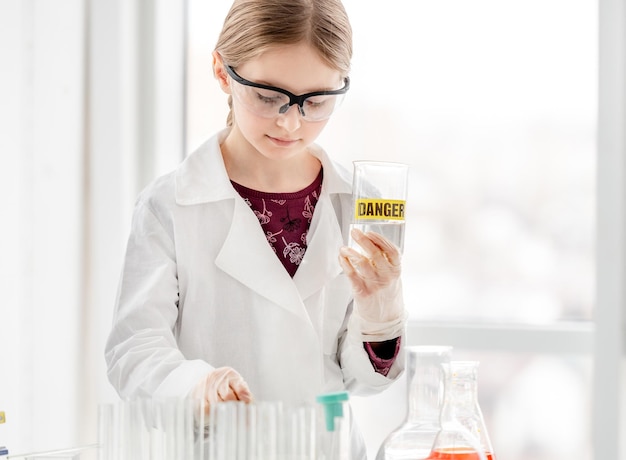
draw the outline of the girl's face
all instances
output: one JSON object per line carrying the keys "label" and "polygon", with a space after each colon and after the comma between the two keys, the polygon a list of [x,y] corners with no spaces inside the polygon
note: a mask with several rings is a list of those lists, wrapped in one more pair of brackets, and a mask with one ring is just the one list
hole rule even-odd
{"label": "girl's face", "polygon": [[[241,84],[229,75],[218,57],[215,72],[224,90],[233,96],[234,124],[228,140],[230,149],[236,148],[238,153],[259,154],[268,159],[277,160],[294,158],[306,153],[306,148],[313,143],[329,120],[308,121],[303,118],[297,104],[292,106],[283,114],[278,113],[278,104],[274,115],[262,114],[251,105],[244,95],[261,99],[264,104],[274,104],[266,95],[277,94]],[[318,91],[336,90],[345,86],[340,71],[331,68],[322,60],[314,49],[308,44],[298,44],[277,47],[265,52],[260,56],[241,65],[234,69],[238,76],[250,82],[281,88],[297,95]],[[323,98],[317,99],[313,98],[302,107],[306,113],[310,114],[317,110],[314,105],[329,102]],[[307,104],[312,104],[309,111],[307,113]]]}

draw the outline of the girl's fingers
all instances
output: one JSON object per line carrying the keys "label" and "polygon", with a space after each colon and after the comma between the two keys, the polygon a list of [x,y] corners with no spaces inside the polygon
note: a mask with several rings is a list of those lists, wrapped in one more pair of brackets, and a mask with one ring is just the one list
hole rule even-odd
{"label": "girl's fingers", "polygon": [[340,248],[340,256],[343,261],[342,266],[348,275],[358,274],[362,277],[370,277],[375,276],[375,268],[372,262],[372,260],[351,248],[345,247]]}
{"label": "girl's fingers", "polygon": [[357,243],[368,256],[370,256],[374,253],[380,249],[375,245],[370,237],[371,231],[366,234],[360,230],[356,229],[352,229],[351,234],[352,239]]}
{"label": "girl's fingers", "polygon": [[239,380],[231,382],[230,387],[234,396],[236,400],[246,402],[248,403],[253,401],[252,393],[246,383],[242,380]]}
{"label": "girl's fingers", "polygon": [[353,229],[351,235],[354,240],[363,250],[375,266],[383,267],[387,263],[393,267],[399,266],[401,258],[397,247],[391,243],[388,239],[377,233],[373,232],[364,233],[357,229]]}
{"label": "girl's fingers", "polygon": [[340,251],[339,262],[345,274],[351,282],[353,289],[356,294],[361,293],[365,288],[364,280],[355,266],[349,256],[345,255],[349,249],[344,247]]}

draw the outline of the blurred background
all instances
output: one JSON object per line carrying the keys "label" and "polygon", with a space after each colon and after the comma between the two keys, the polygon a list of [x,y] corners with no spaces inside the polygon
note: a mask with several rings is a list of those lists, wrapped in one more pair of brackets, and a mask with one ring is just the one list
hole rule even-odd
{"label": "blurred background", "polygon": [[[409,344],[453,344],[453,358],[479,360],[479,399],[496,454],[500,460],[597,460],[626,458],[625,279],[626,204],[624,194],[626,110],[626,8],[624,0],[399,0],[384,2],[344,0],[354,31],[355,50],[349,94],[318,141],[332,157],[349,168],[356,159],[383,159],[411,164],[404,262],[405,296],[410,313]],[[231,0],[0,0],[0,190],[2,194],[0,237],[0,407],[8,421],[0,427],[0,444],[19,452],[89,444],[97,441],[97,405],[118,399],[106,380],[103,349],[111,318],[134,199],[147,182],[172,169],[190,152],[226,123],[226,98],[212,76],[210,55]],[[372,459],[384,437],[402,422],[406,413],[406,385],[403,379],[381,395],[354,399],[354,408]]]}

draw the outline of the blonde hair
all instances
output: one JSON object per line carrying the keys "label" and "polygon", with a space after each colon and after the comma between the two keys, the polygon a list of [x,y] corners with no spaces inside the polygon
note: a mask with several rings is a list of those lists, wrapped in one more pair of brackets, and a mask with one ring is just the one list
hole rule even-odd
{"label": "blonde hair", "polygon": [[[319,53],[321,57],[330,67],[339,71],[344,77],[348,75],[352,56],[352,31],[347,14],[340,0],[235,0],[226,17],[215,48],[225,63],[235,68],[245,62],[258,56],[268,49],[280,45],[290,45],[304,42],[313,46]],[[227,119],[227,126],[231,127],[233,122],[232,105],[232,97],[228,97],[228,104],[231,109]]]}

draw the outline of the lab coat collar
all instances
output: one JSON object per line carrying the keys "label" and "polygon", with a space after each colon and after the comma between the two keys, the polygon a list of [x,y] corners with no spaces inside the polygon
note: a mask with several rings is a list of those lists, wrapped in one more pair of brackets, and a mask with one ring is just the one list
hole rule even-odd
{"label": "lab coat collar", "polygon": [[225,240],[216,258],[215,263],[219,268],[249,288],[266,298],[279,305],[305,320],[309,319],[296,287],[289,275],[273,252],[262,231],[256,228],[259,224],[257,217],[252,213],[243,199],[234,199],[234,207],[233,220]]}
{"label": "lab coat collar", "polygon": [[[176,172],[176,202],[180,205],[191,205],[222,200],[236,197],[236,192],[232,186],[228,177],[221,153],[220,145],[228,133],[227,129],[219,132],[208,140],[186,158],[181,164]],[[324,191],[330,195],[341,193],[351,194],[351,178],[348,172],[335,166],[323,149],[315,145],[310,148],[313,155],[319,159],[324,169]]]}
{"label": "lab coat collar", "polygon": [[229,132],[224,129],[209,139],[186,158],[180,165],[175,174],[175,192],[177,205],[193,205],[221,200],[235,197],[235,192],[228,177],[221,153],[220,144]]}
{"label": "lab coat collar", "polygon": [[293,279],[289,275],[273,252],[261,231],[250,231],[259,225],[258,220],[231,185],[224,164],[219,145],[228,132],[222,131],[210,139],[183,162],[176,174],[176,202],[180,205],[191,205],[229,199],[234,199],[233,221],[227,236],[215,260],[216,265],[248,287],[305,320],[309,320],[303,301],[321,289],[332,279],[340,274],[341,268],[338,262],[338,255],[343,239],[336,211],[333,205],[332,194],[351,194],[350,175],[346,170],[336,166],[321,148],[314,146],[311,151],[321,161],[324,171],[322,193],[317,204],[309,232],[308,249]]}

